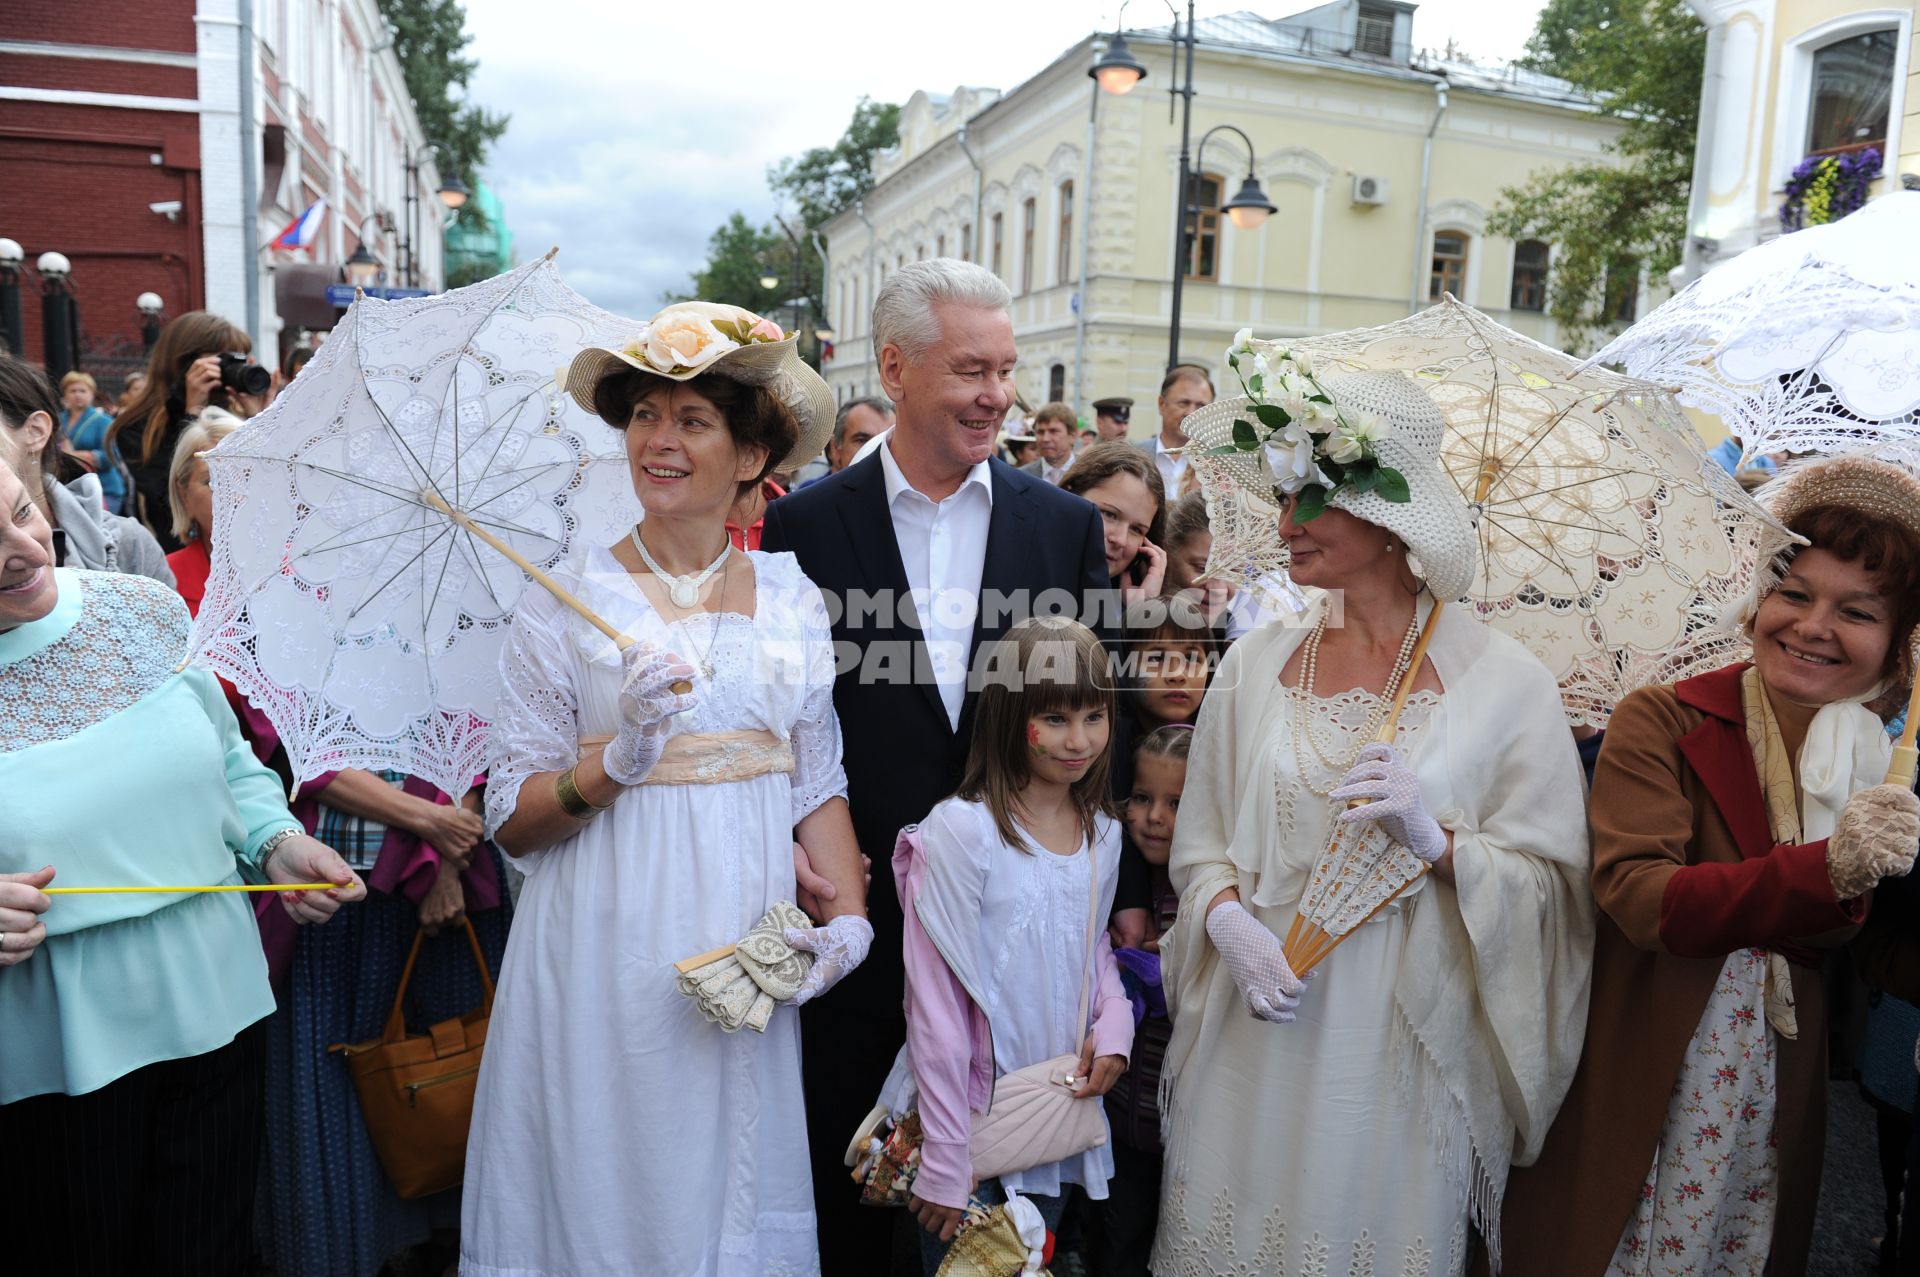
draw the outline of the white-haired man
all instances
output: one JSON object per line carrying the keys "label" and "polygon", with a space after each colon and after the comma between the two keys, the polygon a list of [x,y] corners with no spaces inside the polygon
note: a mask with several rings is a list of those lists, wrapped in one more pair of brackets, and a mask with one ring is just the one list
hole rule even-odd
{"label": "white-haired man", "polygon": [[1101,517],[1092,505],[999,461],[993,451],[1014,395],[1015,348],[1008,290],[996,275],[976,265],[941,257],[893,272],[874,300],[872,330],[882,388],[897,408],[894,429],[865,459],[768,507],[761,548],[791,551],[817,586],[841,599],[832,633],[841,653],[857,647],[862,660],[844,665],[835,690],[853,820],[862,849],[876,866],[867,903],[875,932],[871,961],[803,1014],[803,1058],[823,1273],[885,1274],[890,1270],[891,1214],[859,1207],[840,1160],[848,1139],[872,1105],[904,1039],[901,911],[889,866],[898,830],[921,819],[957,787],[965,759],[973,703],[966,677],[976,651],[993,643],[1042,593],[1063,591],[1083,604],[1107,586]]}

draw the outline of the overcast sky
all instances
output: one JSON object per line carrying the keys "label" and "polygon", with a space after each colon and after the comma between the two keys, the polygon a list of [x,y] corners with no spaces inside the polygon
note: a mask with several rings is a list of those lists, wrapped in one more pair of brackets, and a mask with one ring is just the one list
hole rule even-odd
{"label": "overcast sky", "polygon": [[[512,115],[512,125],[495,150],[486,176],[499,195],[523,262],[558,244],[558,263],[571,284],[601,306],[639,318],[653,313],[666,290],[686,287],[713,229],[737,208],[762,221],[775,210],[764,176],[771,161],[837,140],[860,96],[902,103],[917,88],[943,93],[962,83],[1011,90],[1094,29],[1111,29],[1116,6],[1108,0],[1081,6],[1059,0],[975,0],[939,5],[892,0],[729,0],[683,3],[606,0],[465,0],[478,68],[470,87],[475,100]],[[1542,0],[1427,0],[1415,15],[1414,44],[1438,49],[1451,40],[1476,59],[1512,59],[1531,31]],[[1277,19],[1307,5],[1200,2],[1201,17],[1247,9]],[[1144,28],[1159,22],[1156,0],[1134,0],[1127,25]]]}

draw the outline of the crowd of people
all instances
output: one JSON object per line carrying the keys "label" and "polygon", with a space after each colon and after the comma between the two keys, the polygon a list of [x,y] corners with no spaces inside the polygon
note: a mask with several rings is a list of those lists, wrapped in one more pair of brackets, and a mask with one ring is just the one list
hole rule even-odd
{"label": "crowd of people", "polygon": [[[1760,572],[1744,616],[1753,659],[1622,700],[1599,747],[1568,730],[1553,677],[1526,650],[1458,608],[1477,566],[1472,512],[1441,468],[1442,415],[1411,377],[1324,373],[1328,410],[1370,415],[1409,499],[1345,488],[1314,514],[1297,508],[1298,477],[1236,471],[1205,492],[1183,426],[1216,395],[1205,368],[1168,371],[1155,434],[1130,442],[1130,398],[1018,412],[1008,290],[990,271],[942,258],[890,274],[872,313],[882,396],[839,404],[778,327],[737,308],[683,302],[650,321],[688,341],[578,351],[561,389],[620,434],[644,518],[615,545],[589,545],[521,599],[502,644],[489,769],[455,794],[403,773],[342,770],[291,788],[274,724],[234,688],[183,658],[212,567],[213,493],[203,456],[263,405],[226,373],[246,334],[207,313],[178,317],[111,419],[91,382],[0,359],[0,944],[0,1199],[31,1224],[8,1241],[24,1272],[377,1275],[400,1254],[474,1277],[971,1273],[967,1231],[1016,1217],[1049,1235],[1014,1271],[1203,1277],[1261,1274],[1781,1274],[1805,1271],[1821,1174],[1832,958],[1848,951],[1890,996],[1920,997],[1908,871],[1920,842],[1920,799],[1883,781],[1920,629],[1920,479],[1888,462],[1819,458],[1784,469],[1761,496],[1803,542]],[[460,1188],[403,1198],[390,1182],[337,1045],[373,1040],[397,1004],[416,1031],[471,1010],[492,1005]],[[1311,971],[1293,969],[1285,943],[1329,845],[1343,838],[1410,854],[1419,876]],[[1287,574],[1254,584],[1210,577],[1209,499],[1274,501]],[[300,886],[264,893],[48,894],[100,883]],[[1887,1262],[1920,1265],[1899,1226],[1895,1174]]]}

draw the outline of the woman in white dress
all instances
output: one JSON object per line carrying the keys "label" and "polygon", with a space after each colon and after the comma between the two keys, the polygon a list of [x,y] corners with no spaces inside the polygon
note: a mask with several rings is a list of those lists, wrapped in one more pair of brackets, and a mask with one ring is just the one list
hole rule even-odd
{"label": "woman in white dress", "polygon": [[[1468,510],[1437,464],[1444,423],[1432,400],[1400,373],[1356,373],[1314,384],[1344,420],[1382,420],[1376,460],[1406,478],[1410,500],[1336,489],[1319,515],[1297,518],[1298,489],[1317,469],[1275,449],[1292,579],[1316,594],[1304,617],[1265,624],[1230,648],[1198,722],[1169,869],[1180,895],[1179,924],[1161,944],[1174,1031],[1165,1062],[1167,1162],[1153,1271],[1160,1277],[1300,1273],[1384,1277],[1459,1273],[1466,1262],[1470,1219],[1488,1231],[1497,1219],[1508,1166],[1536,1151],[1578,1061],[1593,932],[1581,770],[1551,675],[1524,649],[1450,605],[1440,614],[1425,659],[1412,669],[1414,642],[1438,600],[1456,600],[1470,587],[1476,558]],[[1307,983],[1288,967],[1282,949],[1309,875],[1344,814],[1344,838],[1390,839],[1431,867],[1406,894],[1352,932]],[[1188,420],[1196,448],[1215,446],[1245,408],[1243,400]],[[1392,746],[1373,743],[1402,680],[1413,686]]]}
{"label": "woman in white dress", "polygon": [[527,877],[503,967],[469,1142],[461,1268],[470,1277],[780,1277],[818,1272],[796,1015],[777,1007],[764,1031],[724,1032],[676,989],[674,962],[738,940],[776,903],[795,898],[794,840],[836,889],[821,927],[786,931],[787,942],[818,956],[792,1004],[817,996],[861,961],[870,942],[862,868],[844,798],[839,729],[832,705],[834,664],[823,599],[789,555],[734,551],[724,524],[736,499],[778,466],[793,467],[819,451],[834,416],[831,395],[774,324],[739,309],[692,302],[666,309],[626,348],[583,351],[568,371],[568,393],[621,429],[646,520],[615,547],[592,547],[553,574],[588,607],[635,641],[624,652],[544,590],[528,590],[503,651],[499,739],[486,804],[489,829]]}

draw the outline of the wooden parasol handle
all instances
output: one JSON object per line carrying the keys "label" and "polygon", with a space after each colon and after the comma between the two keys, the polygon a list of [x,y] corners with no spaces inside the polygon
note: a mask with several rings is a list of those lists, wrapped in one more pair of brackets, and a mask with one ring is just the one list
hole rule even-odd
{"label": "wooden parasol handle", "polygon": [[1910,695],[1904,727],[1895,747],[1885,782],[1912,789],[1916,775],[1916,765],[1920,760],[1920,751],[1916,751],[1916,732],[1920,730],[1920,679],[1917,679]]}
{"label": "wooden parasol handle", "polygon": [[514,564],[561,602],[598,630],[623,651],[632,645],[634,639],[619,632],[572,593],[509,545],[459,510],[453,508],[431,487],[421,493],[422,501],[449,517],[457,526],[479,538]]}
{"label": "wooden parasol handle", "polygon": [[1446,602],[1436,597],[1433,608],[1416,642],[1408,668],[1396,690],[1390,711],[1377,736],[1377,742],[1391,744],[1396,736],[1398,719],[1410,694]]}

